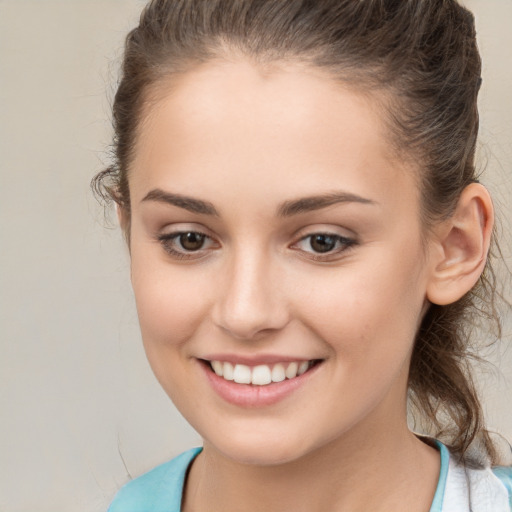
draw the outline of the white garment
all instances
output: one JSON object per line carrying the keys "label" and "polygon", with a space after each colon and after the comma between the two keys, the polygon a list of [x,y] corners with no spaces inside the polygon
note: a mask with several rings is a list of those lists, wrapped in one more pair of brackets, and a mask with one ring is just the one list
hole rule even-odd
{"label": "white garment", "polygon": [[494,474],[490,468],[480,469],[469,469],[460,464],[457,464],[454,459],[450,457],[442,508],[442,512],[511,512],[509,501],[508,491],[502,481]]}

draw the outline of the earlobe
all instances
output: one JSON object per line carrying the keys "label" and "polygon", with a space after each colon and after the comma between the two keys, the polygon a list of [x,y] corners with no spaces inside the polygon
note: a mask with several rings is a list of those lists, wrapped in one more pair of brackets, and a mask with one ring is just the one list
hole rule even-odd
{"label": "earlobe", "polygon": [[445,305],[455,302],[467,293],[477,282],[484,269],[489,249],[494,220],[494,211],[490,196],[486,188],[479,184],[474,183],[466,187],[460,197],[455,211],[451,217],[437,226],[432,243],[431,252],[432,269],[427,289],[427,297],[430,302],[440,305]]}

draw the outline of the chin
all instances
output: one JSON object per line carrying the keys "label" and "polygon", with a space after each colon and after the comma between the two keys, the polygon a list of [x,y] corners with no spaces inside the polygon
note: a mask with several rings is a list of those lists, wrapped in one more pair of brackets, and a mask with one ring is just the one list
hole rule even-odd
{"label": "chin", "polygon": [[294,439],[289,435],[285,436],[281,435],[269,435],[265,432],[257,432],[251,435],[247,432],[241,435],[234,435],[230,432],[223,437],[209,440],[205,440],[205,446],[210,446],[216,451],[221,452],[223,456],[234,461],[241,464],[261,466],[272,466],[284,464],[291,462],[300,458],[308,453],[308,449],[304,442],[299,439]]}

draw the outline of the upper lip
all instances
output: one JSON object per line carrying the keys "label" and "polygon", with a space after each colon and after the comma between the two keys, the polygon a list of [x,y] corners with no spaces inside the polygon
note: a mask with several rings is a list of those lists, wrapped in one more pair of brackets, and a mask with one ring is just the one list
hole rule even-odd
{"label": "upper lip", "polygon": [[243,364],[249,366],[254,366],[266,364],[287,363],[309,361],[322,359],[320,358],[315,358],[300,356],[295,356],[272,354],[261,354],[247,355],[220,353],[218,354],[211,354],[198,358],[209,361],[213,361],[228,362],[232,364]]}

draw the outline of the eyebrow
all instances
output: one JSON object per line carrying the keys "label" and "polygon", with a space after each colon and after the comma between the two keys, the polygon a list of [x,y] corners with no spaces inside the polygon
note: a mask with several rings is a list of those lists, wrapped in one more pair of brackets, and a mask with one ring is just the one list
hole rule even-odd
{"label": "eyebrow", "polygon": [[347,192],[335,192],[302,198],[295,200],[286,201],[278,208],[278,215],[282,217],[286,217],[321,209],[335,204],[346,203],[356,203],[372,205],[377,205],[375,201]]}
{"label": "eyebrow", "polygon": [[[288,217],[328,207],[335,204],[346,203],[356,203],[372,205],[377,205],[375,201],[347,192],[335,192],[319,195],[311,196],[283,202],[279,207],[277,211],[278,216],[283,217]],[[212,203],[180,194],[173,193],[164,191],[160,189],[153,189],[143,198],[141,202],[148,201],[154,201],[168,204],[179,207],[194,213],[220,217],[219,213]]]}
{"label": "eyebrow", "polygon": [[154,189],[149,192],[142,200],[141,202],[146,201],[153,201],[165,203],[179,207],[194,213],[215,216],[219,216],[218,212],[212,203],[183,195],[167,192],[160,189]]}

